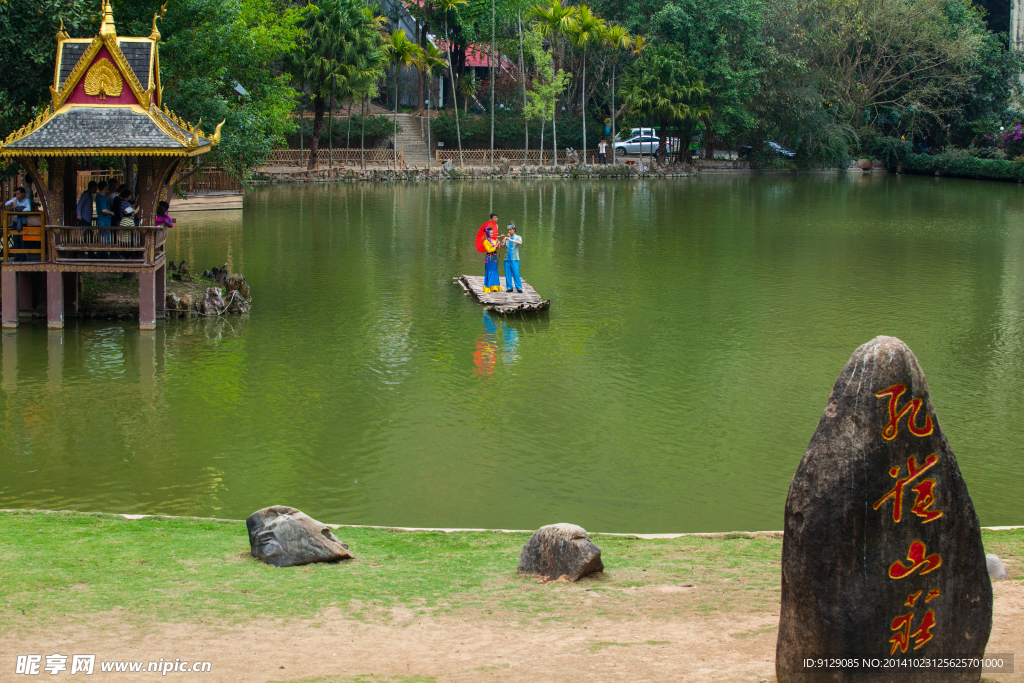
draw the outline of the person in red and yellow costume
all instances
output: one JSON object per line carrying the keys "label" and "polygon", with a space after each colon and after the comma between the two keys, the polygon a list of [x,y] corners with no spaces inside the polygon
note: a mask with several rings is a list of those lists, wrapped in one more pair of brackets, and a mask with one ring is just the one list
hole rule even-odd
{"label": "person in red and yellow costume", "polygon": [[476,242],[476,249],[485,255],[485,274],[483,292],[496,292],[501,290],[497,261],[497,252],[501,244],[497,235],[498,228],[496,220],[498,215],[491,213],[489,221],[482,225],[477,235]]}

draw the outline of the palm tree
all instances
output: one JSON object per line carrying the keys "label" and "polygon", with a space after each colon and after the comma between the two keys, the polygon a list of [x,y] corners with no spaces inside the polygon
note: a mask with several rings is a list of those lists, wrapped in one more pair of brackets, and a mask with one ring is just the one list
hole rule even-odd
{"label": "palm tree", "polygon": [[615,144],[616,128],[615,83],[618,50],[632,48],[633,40],[626,29],[617,25],[605,27],[602,36],[602,41],[604,45],[612,50],[612,71],[611,88],[612,140],[613,166],[616,162],[616,148]]}
{"label": "palm tree", "polygon": [[344,93],[353,88],[349,79],[358,65],[374,61],[372,53],[379,47],[379,20],[361,0],[322,0],[318,10],[310,15],[303,25],[307,32],[300,42],[300,51],[296,58],[295,70],[299,72],[301,80],[309,85],[314,115],[314,122],[310,145],[309,170],[318,166],[317,154],[327,102],[332,100],[339,92]]}
{"label": "palm tree", "polygon": [[[576,8],[571,6],[564,8],[559,0],[549,0],[547,5],[541,4],[535,5],[528,14],[529,18],[533,19],[539,33],[549,39],[554,53],[558,47],[557,53],[561,55],[560,42],[560,37],[571,33],[575,22]],[[552,114],[553,132],[554,166],[557,167],[557,127],[556,122],[557,106],[555,106]],[[555,73],[559,71],[560,59],[555,61],[554,68]]]}
{"label": "palm tree", "polygon": [[417,65],[423,74],[427,84],[427,144],[428,152],[427,156],[428,172],[430,169],[431,140],[430,136],[431,130],[430,107],[430,85],[433,75],[439,68],[445,64],[440,52],[434,44],[428,43],[426,47],[421,53],[417,61]]}
{"label": "palm tree", "polygon": [[444,14],[444,24],[447,62],[451,83],[451,91],[454,105],[452,108],[455,116],[457,140],[459,149],[460,167],[464,169],[464,162],[461,141],[461,135],[457,107],[455,75],[451,60],[452,46],[450,39],[448,18],[449,12],[453,11],[457,12],[460,5],[468,4],[468,0],[437,0],[437,4]]}
{"label": "palm tree", "polygon": [[711,116],[711,109],[703,100],[708,91],[700,77],[699,71],[693,67],[683,54],[675,47],[659,47],[641,58],[630,70],[624,84],[626,105],[635,113],[648,120],[658,121],[666,134],[670,123],[676,124],[680,130],[680,141],[688,141],[694,127],[702,117]]}
{"label": "palm tree", "polygon": [[592,41],[599,41],[605,28],[604,22],[593,14],[587,5],[579,5],[576,9],[575,19],[570,29],[570,33],[574,46],[583,48],[581,100],[582,118],[583,164],[586,165],[586,152],[587,148],[586,125],[586,55],[588,44]]}
{"label": "palm tree", "polygon": [[394,140],[393,144],[395,169],[398,170],[397,143],[397,117],[399,105],[399,93],[400,71],[402,67],[410,67],[422,58],[422,49],[413,42],[409,40],[404,30],[397,27],[393,32],[384,38],[384,50],[389,62],[395,66],[395,99],[394,122]]}

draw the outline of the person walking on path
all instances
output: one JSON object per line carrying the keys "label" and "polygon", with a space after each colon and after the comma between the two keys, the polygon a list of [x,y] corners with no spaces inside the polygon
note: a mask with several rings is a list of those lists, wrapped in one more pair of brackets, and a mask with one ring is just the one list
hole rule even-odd
{"label": "person walking on path", "polygon": [[514,222],[508,226],[508,232],[503,241],[506,248],[506,254],[504,266],[506,283],[506,292],[509,293],[513,291],[512,287],[514,282],[516,292],[521,293],[523,292],[520,274],[520,260],[519,249],[522,242],[522,238],[516,234],[516,227]]}
{"label": "person walking on path", "polygon": [[602,138],[599,143],[598,147],[599,157],[599,163],[603,165],[607,163],[607,150],[608,144],[606,140]]}

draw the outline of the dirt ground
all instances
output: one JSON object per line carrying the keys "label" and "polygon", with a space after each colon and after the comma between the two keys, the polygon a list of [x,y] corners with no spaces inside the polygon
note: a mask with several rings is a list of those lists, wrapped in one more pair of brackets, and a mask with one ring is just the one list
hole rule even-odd
{"label": "dirt ground", "polygon": [[[97,654],[96,672],[85,680],[133,680],[131,674],[100,673],[99,660],[181,659],[213,662],[210,673],[169,673],[166,678],[197,679],[210,683],[236,681],[294,681],[327,676],[327,680],[536,682],[605,681],[773,681],[778,605],[742,613],[703,615],[688,606],[702,587],[650,586],[639,590],[634,615],[598,616],[602,595],[576,583],[585,598],[570,613],[521,623],[514,615],[461,610],[452,615],[433,617],[400,610],[358,621],[335,609],[308,620],[255,621],[232,627],[208,623],[156,623],[140,630],[127,615],[111,614],[34,628],[21,637],[0,636],[1,680],[8,680],[8,665],[19,653]],[[1019,582],[994,582],[995,612],[988,653],[1024,653],[1024,586]],[[1024,664],[1021,660],[1014,674],[986,674],[985,681],[1024,682]],[[141,680],[153,679],[151,674],[136,676]]]}

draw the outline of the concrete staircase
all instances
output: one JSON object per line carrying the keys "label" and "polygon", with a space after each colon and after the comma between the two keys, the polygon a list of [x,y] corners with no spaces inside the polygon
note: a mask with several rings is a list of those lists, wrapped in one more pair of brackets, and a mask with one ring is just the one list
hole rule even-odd
{"label": "concrete staircase", "polygon": [[419,117],[408,114],[399,114],[397,118],[400,129],[396,143],[397,148],[403,151],[403,157],[406,167],[416,166],[424,169],[427,165],[429,151],[421,131]]}

